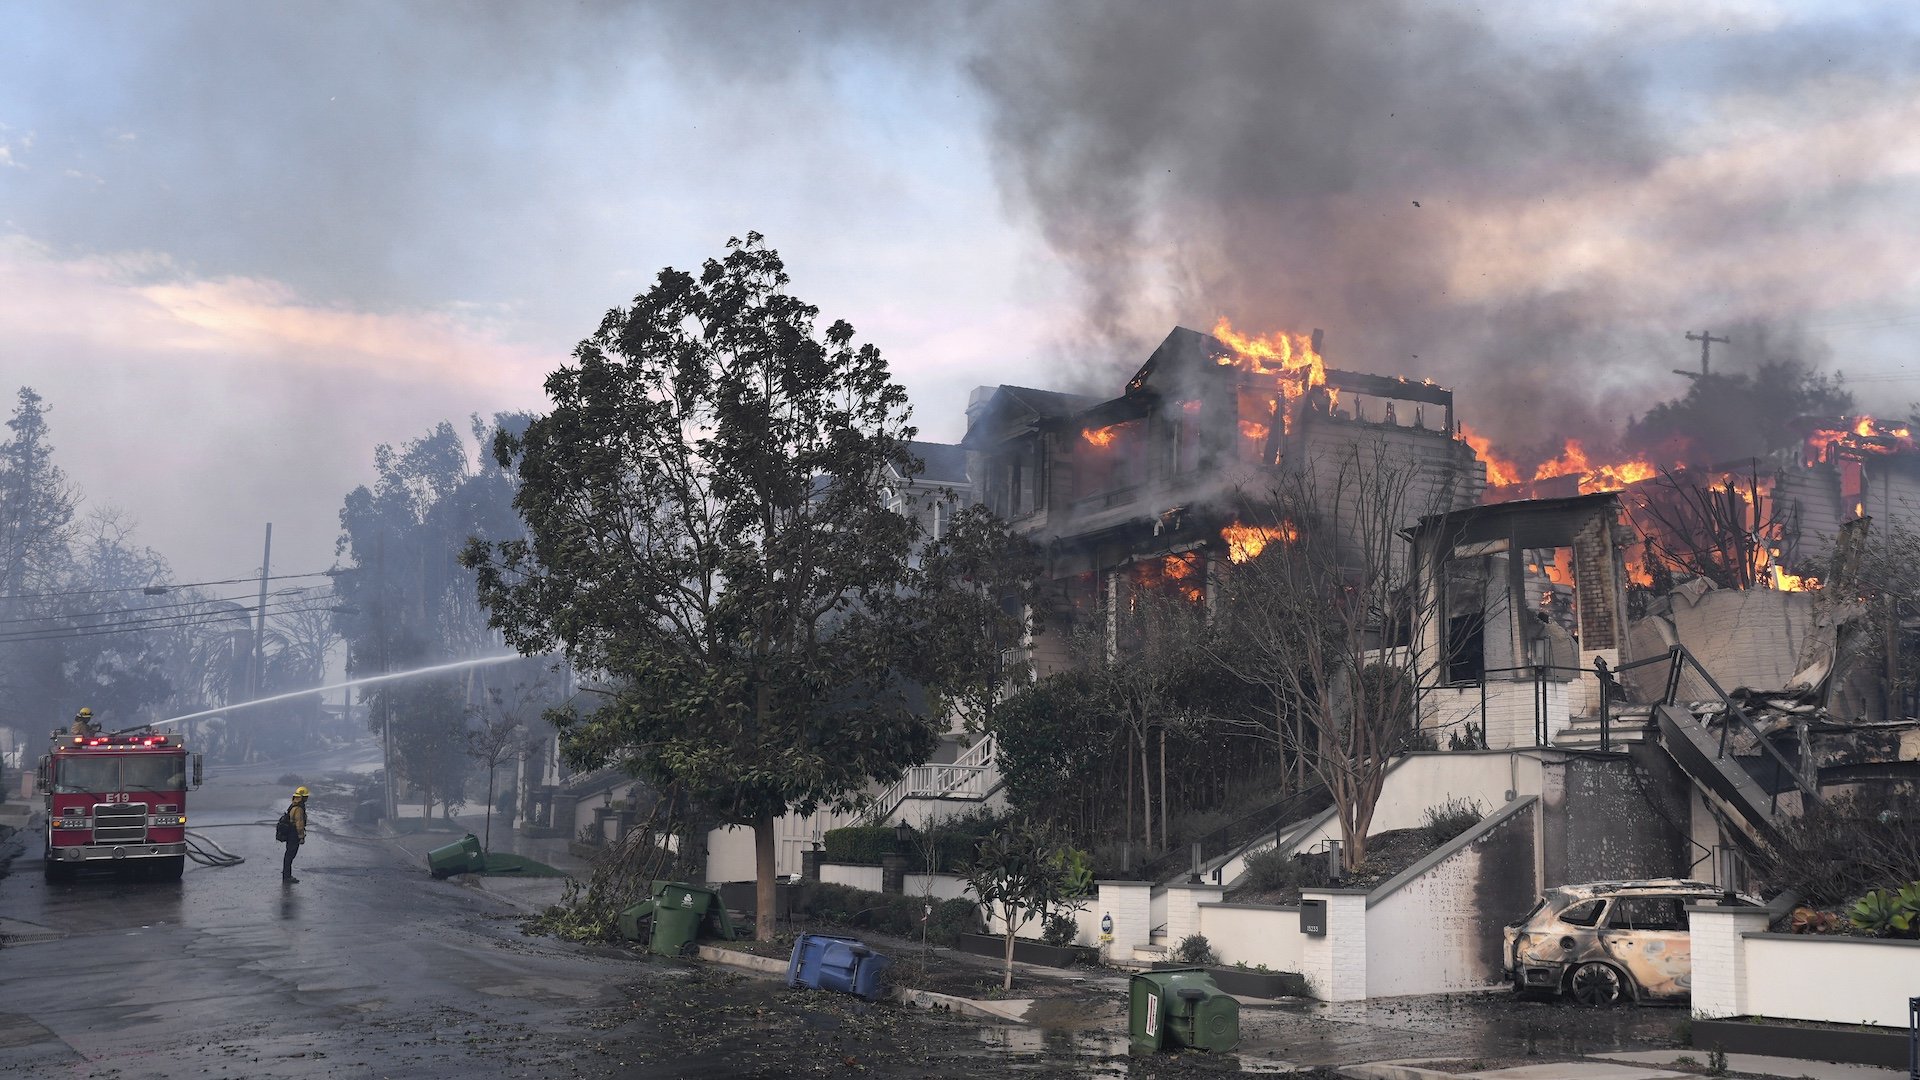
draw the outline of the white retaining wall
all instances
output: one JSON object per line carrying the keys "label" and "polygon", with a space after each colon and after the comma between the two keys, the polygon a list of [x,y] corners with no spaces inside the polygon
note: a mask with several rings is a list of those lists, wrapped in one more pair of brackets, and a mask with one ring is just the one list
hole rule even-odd
{"label": "white retaining wall", "polygon": [[1109,955],[1113,959],[1130,959],[1134,948],[1150,944],[1152,928],[1156,925],[1152,920],[1152,885],[1146,882],[1130,881],[1098,881],[1095,901],[1089,910],[1096,929],[1104,916],[1110,916],[1113,922],[1113,938]]}
{"label": "white retaining wall", "polygon": [[1920,942],[1834,936],[1766,934],[1768,917],[1762,909],[1697,906],[1688,908],[1693,957],[1692,1014],[1700,1018],[1755,1016],[1849,1024],[1863,1024],[1902,1029],[1908,1025],[1908,998],[1920,996]]}
{"label": "white retaining wall", "polygon": [[1166,887],[1162,897],[1165,907],[1165,932],[1164,943],[1173,950],[1190,935],[1203,933],[1201,922],[1201,907],[1205,904],[1217,903],[1223,898],[1224,886],[1210,885],[1174,884]]}
{"label": "white retaining wall", "polygon": [[821,862],[820,867],[820,880],[825,883],[844,885],[872,892],[881,892],[883,883],[883,868],[875,866]]}
{"label": "white retaining wall", "polygon": [[[1477,801],[1483,813],[1492,815],[1508,804],[1507,792],[1512,791],[1515,800],[1542,793],[1542,754],[1541,750],[1491,751],[1416,752],[1403,756],[1390,769],[1369,828],[1369,834],[1423,826],[1425,811],[1456,799]],[[1316,851],[1329,839],[1340,839],[1340,826],[1330,811],[1324,819],[1295,839],[1290,850],[1296,854]]]}
{"label": "white retaining wall", "polygon": [[1299,933],[1299,907],[1203,903],[1199,907],[1200,932],[1206,936],[1216,955],[1223,964],[1265,968],[1280,972],[1297,972],[1301,970],[1304,936]]}
{"label": "white retaining wall", "polygon": [[1303,890],[1303,901],[1320,900],[1326,903],[1326,933],[1322,935],[1299,934],[1297,918],[1293,928],[1302,941],[1300,970],[1313,996],[1326,1001],[1361,1001],[1369,996],[1367,894],[1360,890]]}
{"label": "white retaining wall", "polygon": [[924,897],[930,894],[937,901],[969,897],[968,886],[965,879],[954,875],[907,873],[904,877],[904,894],[914,897]]}
{"label": "white retaining wall", "polygon": [[1498,967],[1487,959],[1489,935],[1497,932],[1498,918],[1488,918],[1485,879],[1490,866],[1500,873],[1493,846],[1520,840],[1506,830],[1524,830],[1526,877],[1531,877],[1534,797],[1506,805],[1435,854],[1440,857],[1422,861],[1375,890],[1366,912],[1366,989],[1368,996],[1391,996],[1477,990],[1500,985]]}

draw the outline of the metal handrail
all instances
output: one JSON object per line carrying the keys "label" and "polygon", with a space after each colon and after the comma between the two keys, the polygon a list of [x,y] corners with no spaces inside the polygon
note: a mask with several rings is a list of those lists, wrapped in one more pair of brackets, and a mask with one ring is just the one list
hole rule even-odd
{"label": "metal handrail", "polygon": [[[1711,675],[1685,647],[1675,644],[1668,654],[1674,658],[1675,672],[1669,679],[1670,697],[1664,704],[1677,705],[1678,672],[1682,664],[1689,664],[1721,701],[1731,719],[1737,720],[1774,761],[1776,768],[1776,789],[1779,770],[1785,770],[1803,794],[1817,798],[1819,792],[1765,737],[1738,702],[1731,698]],[[1718,757],[1725,759],[1732,726],[1730,722],[1722,730]],[[1774,792],[1774,802],[1777,809],[1778,794]]]}
{"label": "metal handrail", "polygon": [[[1210,852],[1234,848],[1268,833],[1275,833],[1300,818],[1303,814],[1318,813],[1332,802],[1325,783],[1316,783],[1245,815],[1200,837],[1196,842],[1202,846],[1203,860],[1214,857]],[[1180,867],[1188,864],[1188,854],[1177,849],[1166,852],[1144,864],[1139,871],[1143,878],[1157,882]]]}

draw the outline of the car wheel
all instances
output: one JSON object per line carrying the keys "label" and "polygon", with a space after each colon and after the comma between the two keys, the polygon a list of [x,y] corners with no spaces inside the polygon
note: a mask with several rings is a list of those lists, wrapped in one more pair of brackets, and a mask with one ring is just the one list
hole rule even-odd
{"label": "car wheel", "polygon": [[1570,978],[1568,988],[1570,996],[1580,1005],[1599,1007],[1616,1005],[1628,999],[1630,995],[1625,977],[1616,969],[1605,963],[1586,963],[1574,970]]}

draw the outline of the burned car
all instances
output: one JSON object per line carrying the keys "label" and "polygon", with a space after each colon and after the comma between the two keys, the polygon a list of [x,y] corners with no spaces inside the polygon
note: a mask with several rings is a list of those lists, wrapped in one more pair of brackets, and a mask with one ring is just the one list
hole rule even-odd
{"label": "burned car", "polygon": [[[1568,995],[1581,1004],[1600,1006],[1629,1001],[1687,1000],[1691,985],[1691,947],[1685,906],[1720,901],[1729,894],[1709,883],[1675,879],[1655,879],[1562,886],[1548,891],[1525,916],[1506,927],[1503,953],[1507,977],[1516,993],[1532,996]],[[1752,903],[1751,898],[1737,897],[1735,902]]]}

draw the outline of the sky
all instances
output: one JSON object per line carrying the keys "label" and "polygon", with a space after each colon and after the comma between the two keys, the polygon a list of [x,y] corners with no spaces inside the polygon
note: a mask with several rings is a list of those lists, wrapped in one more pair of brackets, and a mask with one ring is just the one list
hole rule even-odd
{"label": "sky", "polygon": [[57,459],[92,509],[117,509],[187,582],[256,572],[262,523],[273,522],[276,574],[330,566],[344,494],[372,478],[373,451],[477,414],[543,408],[542,381],[609,309],[631,301],[665,266],[691,268],[753,230],[785,256],[795,292],[879,346],[910,393],[925,438],[957,440],[971,387],[1004,382],[1111,396],[1173,325],[1326,332],[1328,360],[1340,368],[1432,378],[1457,390],[1460,415],[1520,459],[1548,457],[1570,433],[1604,446],[1636,414],[1685,388],[1671,370],[1699,363],[1687,330],[1732,337],[1713,357],[1726,370],[1785,355],[1843,373],[1865,408],[1903,414],[1920,393],[1909,347],[1919,330],[1920,19],[1907,4],[1751,0],[1438,3],[1421,0],[951,3],[5,3],[0,21],[0,377],[46,398]]}

